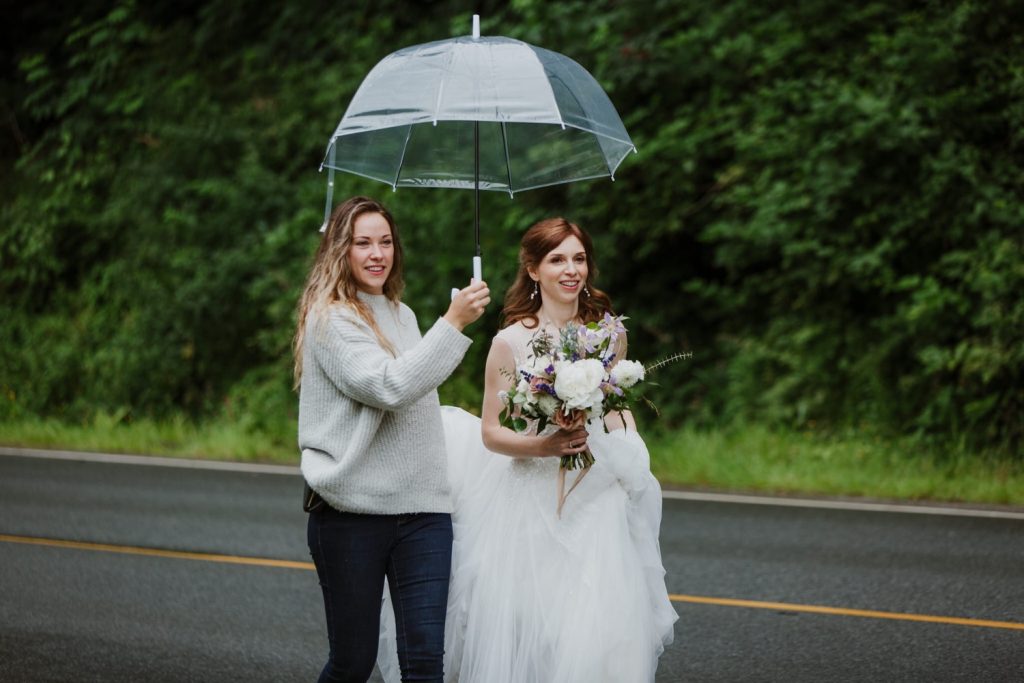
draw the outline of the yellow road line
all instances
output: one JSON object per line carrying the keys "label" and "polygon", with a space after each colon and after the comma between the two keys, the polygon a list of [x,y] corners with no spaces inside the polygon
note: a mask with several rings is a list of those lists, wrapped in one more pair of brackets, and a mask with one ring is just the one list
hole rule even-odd
{"label": "yellow road line", "polygon": [[934,623],[1017,630],[1024,630],[1024,623],[997,621],[954,617],[902,613],[786,603],[685,595],[670,594],[670,599],[675,602],[681,602],[750,608],[812,613],[821,614]]}
{"label": "yellow road line", "polygon": [[205,553],[177,551],[130,546],[41,538],[0,534],[0,542],[4,542],[84,550],[178,559],[183,559],[256,566],[314,570],[312,562],[305,562]]}
{"label": "yellow road line", "polygon": [[[675,594],[670,594],[669,598],[674,602],[775,610],[821,614],[969,626],[1024,631],[1024,623],[929,615],[912,614],[821,606]],[[0,542],[166,558],[193,560],[265,567],[311,570],[316,569],[311,562],[304,562],[208,553],[188,552],[141,547],[1,534]]]}

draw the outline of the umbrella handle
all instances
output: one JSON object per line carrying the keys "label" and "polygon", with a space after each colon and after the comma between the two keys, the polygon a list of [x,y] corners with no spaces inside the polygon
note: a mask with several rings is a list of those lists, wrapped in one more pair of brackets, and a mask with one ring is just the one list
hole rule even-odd
{"label": "umbrella handle", "polygon": [[[475,281],[482,281],[482,260],[480,256],[473,256],[473,277]],[[451,290],[451,299],[454,299],[460,290],[453,287]]]}

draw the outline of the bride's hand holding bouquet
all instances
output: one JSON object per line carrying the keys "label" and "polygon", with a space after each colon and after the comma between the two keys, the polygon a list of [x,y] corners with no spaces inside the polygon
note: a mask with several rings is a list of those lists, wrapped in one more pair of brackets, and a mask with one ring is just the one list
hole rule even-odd
{"label": "bride's hand holding bouquet", "polygon": [[[619,340],[625,335],[624,316],[605,315],[602,320],[582,325],[571,323],[563,329],[557,342],[550,333],[540,331],[530,342],[530,356],[512,373],[513,388],[498,394],[502,401],[501,424],[522,433],[530,427],[529,420],[535,420],[537,434],[542,434],[550,423],[561,429],[553,435],[564,448],[564,434],[577,435],[584,431],[588,422],[629,409],[638,396],[637,386],[645,379],[646,369],[642,363],[618,358]],[[569,453],[560,455],[560,479],[564,481],[564,471],[582,468],[573,488],[595,461],[592,453],[576,440],[569,439]],[[559,492],[559,510],[568,494]]]}

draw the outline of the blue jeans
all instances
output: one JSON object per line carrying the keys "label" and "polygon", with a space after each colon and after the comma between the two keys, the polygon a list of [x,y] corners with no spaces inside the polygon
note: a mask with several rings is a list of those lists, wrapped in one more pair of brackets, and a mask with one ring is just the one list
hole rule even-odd
{"label": "blue jeans", "polygon": [[385,574],[388,580],[396,619],[398,655],[403,681],[442,681],[445,620],[447,605],[453,535],[451,515],[438,513],[391,515],[371,515],[340,512],[325,505],[308,515],[307,539],[324,597],[330,655],[318,681],[364,683],[372,675],[377,653],[381,604]]}

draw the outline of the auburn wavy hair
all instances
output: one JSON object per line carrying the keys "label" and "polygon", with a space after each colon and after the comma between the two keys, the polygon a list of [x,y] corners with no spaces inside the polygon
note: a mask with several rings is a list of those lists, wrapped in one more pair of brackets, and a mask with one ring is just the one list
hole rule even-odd
{"label": "auburn wavy hair", "polygon": [[371,328],[381,346],[393,356],[397,355],[395,348],[379,328],[371,310],[357,295],[358,286],[348,258],[353,239],[354,224],[360,216],[370,213],[378,213],[389,223],[393,246],[392,268],[383,286],[383,294],[396,307],[404,290],[403,267],[403,252],[396,225],[390,212],[380,203],[367,197],[357,196],[345,201],[333,210],[315,255],[313,264],[297,308],[297,328],[293,339],[294,373],[295,386],[297,390],[301,381],[304,342],[307,319],[311,313],[321,313],[331,306],[340,304],[349,307]]}
{"label": "auburn wavy hair", "polygon": [[537,314],[542,304],[541,296],[530,297],[534,290],[534,282],[529,273],[529,269],[536,269],[546,256],[570,236],[576,236],[584,246],[588,273],[585,283],[586,289],[579,295],[578,316],[580,321],[586,323],[598,320],[606,313],[613,313],[610,297],[593,285],[598,273],[594,257],[593,243],[588,233],[575,224],[561,217],[544,219],[530,227],[521,239],[518,270],[513,283],[506,292],[501,317],[501,328],[507,327],[521,320],[527,328],[534,328],[540,323]]}

